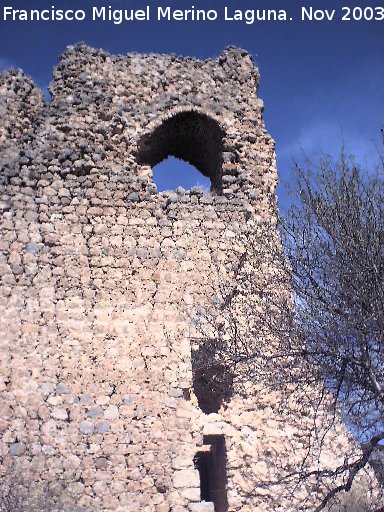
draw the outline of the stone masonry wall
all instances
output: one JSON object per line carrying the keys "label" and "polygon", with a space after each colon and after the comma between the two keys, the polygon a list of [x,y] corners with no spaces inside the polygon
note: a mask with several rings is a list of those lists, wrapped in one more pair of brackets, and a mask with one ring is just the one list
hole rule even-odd
{"label": "stone masonry wall", "polygon": [[[240,234],[254,230],[263,219],[275,219],[274,194],[277,180],[274,145],[262,122],[263,102],[256,97],[259,75],[246,51],[228,47],[216,60],[201,61],[169,55],[140,55],[114,56],[81,44],[63,53],[50,86],[52,100],[46,104],[30,79],[15,71],[0,74],[1,152],[1,239],[0,446],[2,486],[0,505],[6,511],[9,501],[17,503],[13,510],[151,512],[213,512],[214,503],[202,499],[196,459],[217,443],[217,464],[225,463],[224,487],[216,496],[216,511],[306,511],[302,501],[314,491],[304,486],[293,496],[278,495],[278,489],[261,484],[302,460],[303,433],[311,423],[311,410],[304,420],[294,408],[281,412],[277,395],[260,395],[246,399],[236,394],[216,412],[207,415],[201,410],[193,390],[191,358],[191,317],[198,308],[210,308],[215,303],[217,278],[213,261],[229,259]],[[170,154],[190,161],[212,180],[212,194],[197,189],[157,193],[150,168]],[[339,423],[335,428],[330,452],[335,454],[347,438]]]}

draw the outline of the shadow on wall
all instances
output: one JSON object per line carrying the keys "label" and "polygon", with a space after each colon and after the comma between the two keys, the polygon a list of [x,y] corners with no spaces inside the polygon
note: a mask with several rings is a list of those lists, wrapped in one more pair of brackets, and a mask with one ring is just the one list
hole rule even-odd
{"label": "shadow on wall", "polygon": [[234,376],[232,370],[218,356],[219,352],[216,345],[216,340],[207,340],[192,350],[191,353],[193,376],[193,389],[198,401],[200,409],[206,414],[217,413],[222,405],[226,402],[230,400],[233,394],[233,380]]}

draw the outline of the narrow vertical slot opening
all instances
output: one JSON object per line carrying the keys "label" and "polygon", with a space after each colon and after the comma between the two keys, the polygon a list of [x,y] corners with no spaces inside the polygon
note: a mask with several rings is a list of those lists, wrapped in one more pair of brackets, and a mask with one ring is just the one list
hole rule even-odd
{"label": "narrow vertical slot opening", "polygon": [[223,435],[209,435],[203,437],[203,449],[197,453],[194,459],[195,466],[199,473],[200,481],[200,501],[213,502],[215,512],[227,512],[228,508],[227,493],[226,455],[225,439]]}

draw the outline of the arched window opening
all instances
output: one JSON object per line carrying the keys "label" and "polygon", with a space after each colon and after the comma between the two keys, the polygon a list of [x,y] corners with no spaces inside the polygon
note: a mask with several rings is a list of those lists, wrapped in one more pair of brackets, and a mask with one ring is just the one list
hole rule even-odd
{"label": "arched window opening", "polygon": [[202,189],[202,192],[209,192],[211,184],[209,179],[200,172],[192,165],[184,161],[171,156],[170,156],[153,167],[153,180],[157,187],[157,191],[160,192],[167,190],[174,190],[181,186],[183,188],[188,190],[194,187],[198,187]]}
{"label": "arched window opening", "polygon": [[224,133],[217,122],[205,115],[194,111],[178,113],[165,121],[150,134],[145,136],[139,141],[137,159],[140,164],[153,167],[170,156],[180,159],[192,165],[206,177],[210,180],[210,188],[212,193],[220,194],[222,189],[221,174]]}

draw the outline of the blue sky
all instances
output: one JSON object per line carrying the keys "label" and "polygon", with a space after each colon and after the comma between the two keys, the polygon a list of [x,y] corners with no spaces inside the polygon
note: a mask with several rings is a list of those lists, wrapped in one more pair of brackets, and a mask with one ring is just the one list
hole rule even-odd
{"label": "blue sky", "polygon": [[[369,165],[377,158],[373,140],[379,141],[380,128],[384,126],[384,21],[341,21],[341,6],[369,6],[367,1],[287,0],[198,0],[189,2],[185,0],[108,0],[1,0],[2,7],[11,5],[15,9],[36,9],[49,8],[53,5],[58,9],[90,9],[94,5],[110,5],[114,8],[125,9],[140,8],[149,4],[153,10],[159,5],[186,10],[193,5],[197,8],[216,9],[221,14],[225,4],[231,12],[236,9],[286,9],[294,20],[285,22],[261,22],[251,25],[240,22],[226,22],[221,18],[214,22],[159,22],[155,20],[114,25],[108,22],[86,20],[82,22],[17,22],[0,20],[0,69],[11,67],[21,68],[45,89],[51,78],[51,69],[66,46],[83,40],[92,46],[103,48],[108,51],[122,54],[132,51],[170,53],[206,58],[217,56],[225,46],[233,44],[244,48],[251,53],[261,72],[259,95],[265,101],[265,121],[267,128],[277,142],[278,168],[283,185],[292,181],[292,155],[299,156],[301,149],[312,156],[322,151],[333,154],[338,152],[343,138],[347,151],[355,153],[360,161]],[[301,6],[329,10],[336,9],[335,19],[331,22],[300,21]],[[286,204],[284,187],[279,187],[281,205]],[[381,4],[373,1],[372,6]]]}

